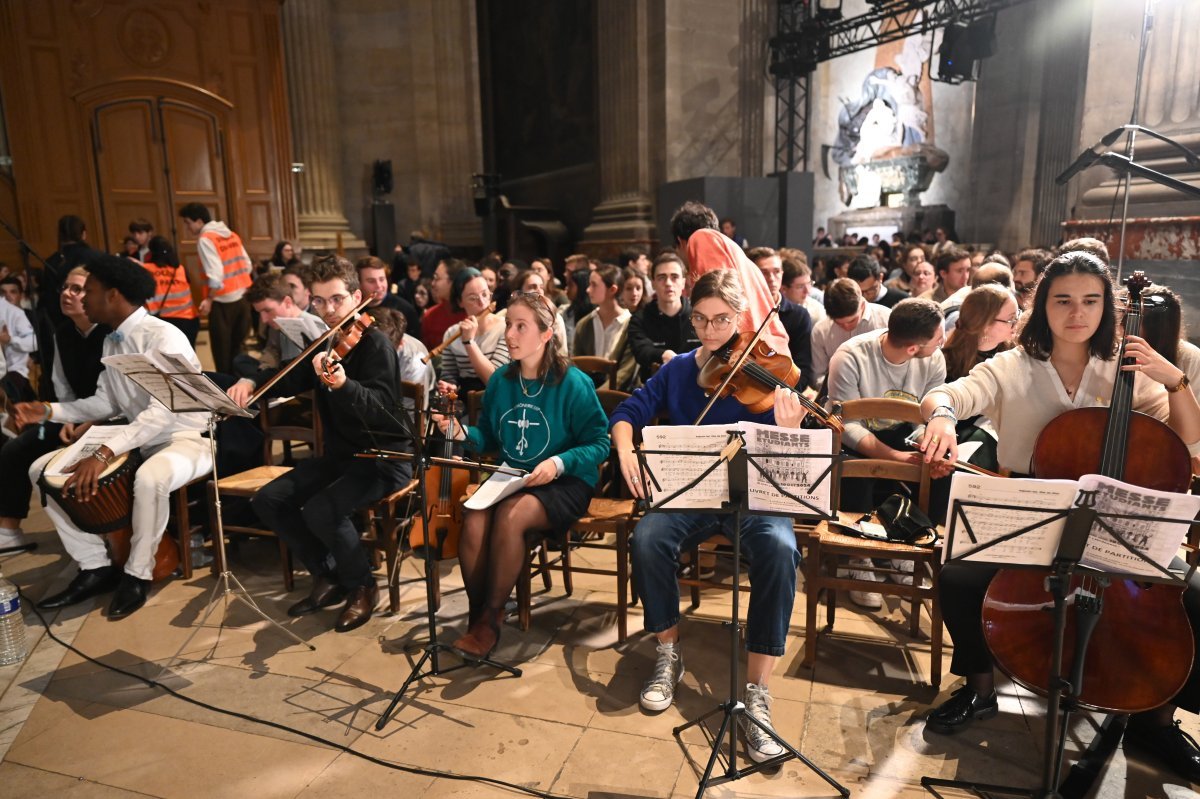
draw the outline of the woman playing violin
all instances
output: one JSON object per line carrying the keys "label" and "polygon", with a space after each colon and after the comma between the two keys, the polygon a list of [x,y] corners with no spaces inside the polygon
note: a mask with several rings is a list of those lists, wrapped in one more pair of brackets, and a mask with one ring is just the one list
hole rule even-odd
{"label": "woman playing violin", "polygon": [[[702,366],[738,332],[738,316],[746,310],[745,294],[737,271],[721,269],[704,274],[693,287],[691,319],[702,345],[696,350],[675,356],[613,413],[611,433],[624,478],[635,496],[642,496],[641,479],[634,449],[634,432],[664,414],[672,425],[692,425],[708,400],[698,382]],[[675,687],[685,673],[679,642],[679,589],[676,574],[679,552],[722,532],[723,517],[713,514],[652,513],[640,520],[631,544],[637,590],[644,603],[646,630],[656,634],[658,655],[654,672],[641,691],[640,704],[649,711],[663,711],[672,704]],[[796,574],[801,558],[791,520],[783,517],[743,515],[740,536],[748,562],[752,588],[745,639],[748,652],[748,681],[745,700],[750,714],[770,726],[768,681],[775,662],[783,655],[796,587]],[[797,428],[806,414],[793,392],[776,388],[773,409],[754,415],[732,397],[717,400],[703,421],[710,424],[750,421]],[[752,724],[746,727],[750,756],[760,762],[784,752],[776,742]]]}
{"label": "woman playing violin", "polygon": [[463,428],[454,418],[434,416],[446,437],[465,441],[468,450],[500,453],[505,463],[531,472],[523,488],[487,510],[466,510],[459,542],[459,558],[470,609],[468,630],[452,646],[466,657],[485,658],[498,643],[505,604],[525,563],[528,532],[549,530],[563,533],[586,512],[599,476],[599,466],[610,453],[605,416],[590,377],[568,363],[552,342],[556,310],[537,293],[516,293],[511,299],[505,318],[505,341],[514,361],[499,368],[488,383],[478,426]]}
{"label": "woman playing violin", "polygon": [[466,312],[466,317],[446,331],[444,341],[451,342],[442,353],[440,390],[446,391],[455,388],[460,394],[483,389],[496,369],[509,361],[510,356],[505,343],[504,322],[491,312],[492,294],[485,279],[477,269],[467,267],[456,273],[450,293],[450,303],[453,310]]}
{"label": "woman playing violin", "polygon": [[[928,461],[957,456],[956,419],[983,413],[995,423],[998,439],[999,466],[1017,474],[1029,474],[1036,436],[1057,415],[1067,410],[1104,404],[1110,396],[1118,367],[1114,362],[1118,333],[1113,287],[1107,265],[1093,254],[1070,250],[1052,261],[1041,277],[1019,335],[1019,346],[979,364],[965,377],[930,391],[921,404],[928,423],[922,443]],[[929,715],[926,726],[931,732],[952,733],[998,712],[992,661],[980,622],[983,599],[994,570],[949,563],[940,571],[939,592],[946,624],[955,645],[950,671],[967,679],[964,685]],[[1135,373],[1133,408],[1167,422],[1193,452],[1200,437],[1200,406],[1183,381],[1184,373],[1137,336],[1127,336],[1125,352],[1134,362],[1119,368]],[[1175,705],[1200,710],[1200,675],[1194,667],[1186,685],[1171,705],[1132,717],[1127,740],[1143,744],[1187,778],[1200,781],[1200,753],[1171,722]],[[1200,619],[1200,580],[1195,580],[1183,596],[1194,629]]]}

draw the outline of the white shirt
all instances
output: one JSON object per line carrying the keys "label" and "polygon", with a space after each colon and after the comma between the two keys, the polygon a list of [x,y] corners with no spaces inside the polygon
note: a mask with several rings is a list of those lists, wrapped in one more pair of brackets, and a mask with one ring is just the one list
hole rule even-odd
{"label": "white shirt", "polygon": [[602,321],[598,311],[593,314],[592,325],[595,345],[594,349],[597,354],[604,353],[602,356],[616,361],[618,354],[613,352],[614,347],[624,331],[632,315],[628,309],[620,308],[618,314],[609,325],[605,326]]}
{"label": "white shirt", "polygon": [[0,326],[6,327],[11,338],[10,342],[2,348],[6,369],[0,372],[0,376],[9,372],[19,373],[28,379],[29,370],[28,366],[29,354],[37,350],[36,338],[33,327],[24,311],[4,299],[0,299]]}
{"label": "white shirt", "polygon": [[[428,363],[429,350],[422,341],[404,333],[401,347],[397,351],[400,367],[400,374],[401,380],[422,385],[425,391],[426,405],[429,398],[435,389],[436,376],[432,365]],[[406,406],[411,402],[405,399]]]}
{"label": "white shirt", "polygon": [[[51,404],[51,418],[56,421],[77,423],[123,415],[131,424],[127,430],[108,442],[107,446],[117,455],[140,447],[165,444],[177,436],[197,436],[206,427],[206,415],[202,413],[174,413],[129,379],[112,368],[105,368],[100,375],[96,392],[92,397]],[[199,371],[200,364],[185,335],[174,325],[148,315],[144,308],[139,307],[103,342],[102,357],[118,354],[144,353],[151,351],[182,355]]]}
{"label": "white shirt", "polygon": [[847,331],[835,324],[832,318],[826,317],[814,325],[811,340],[813,372],[813,380],[818,387],[828,369],[829,361],[839,346],[855,336],[878,329],[887,327],[890,309],[873,303],[866,303],[860,322],[853,330]]}

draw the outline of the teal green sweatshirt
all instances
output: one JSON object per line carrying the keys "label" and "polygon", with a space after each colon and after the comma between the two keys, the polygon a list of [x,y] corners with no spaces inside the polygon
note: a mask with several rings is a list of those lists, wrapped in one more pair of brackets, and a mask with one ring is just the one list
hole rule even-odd
{"label": "teal green sweatshirt", "polygon": [[608,420],[601,406],[591,378],[572,365],[560,382],[543,385],[541,380],[525,381],[523,392],[520,380],[508,378],[507,371],[520,369],[519,363],[514,362],[497,369],[487,382],[479,424],[467,429],[467,445],[478,452],[499,453],[505,463],[527,470],[556,455],[563,459],[564,475],[573,475],[594,486],[598,481],[598,466],[609,454],[610,442],[607,430]]}

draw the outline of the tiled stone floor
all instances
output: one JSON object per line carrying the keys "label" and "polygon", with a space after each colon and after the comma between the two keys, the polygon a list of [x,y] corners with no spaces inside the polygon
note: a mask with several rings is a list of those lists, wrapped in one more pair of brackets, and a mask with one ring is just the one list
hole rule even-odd
{"label": "tiled stone floor", "polygon": [[[727,690],[727,594],[710,593],[684,623],[687,671],[675,708],[653,717],[639,711],[636,692],[653,665],[653,644],[641,630],[639,609],[632,610],[630,641],[617,645],[612,578],[577,575],[574,597],[565,597],[558,586],[537,597],[532,630],[523,634],[510,623],[496,656],[525,670],[520,679],[469,669],[418,681],[383,732],[372,727],[426,642],[424,593],[415,564],[405,561],[401,615],[381,615],[345,636],[331,633],[332,612],[285,623],[317,648],[310,653],[235,604],[223,632],[209,625],[164,682],[187,696],[325,738],[329,745],[196,706],[87,661],[49,640],[35,616],[26,616],[33,652],[23,665],[0,670],[0,797],[359,797],[384,789],[411,799],[518,796],[502,787],[389,769],[354,756],[338,747],[416,769],[491,777],[564,796],[592,799],[693,796],[708,750],[703,733],[693,728],[676,740],[672,728],[713,708]],[[1003,687],[1002,714],[953,738],[926,735],[921,718],[935,697],[929,684],[929,642],[894,633],[906,617],[895,603],[873,614],[841,607],[835,637],[823,639],[814,671],[801,668],[802,593],[793,620],[793,642],[773,676],[774,720],[781,735],[860,797],[922,797],[921,775],[1030,786],[1037,780],[1044,703],[1010,685]],[[97,605],[69,609],[52,618],[53,631],[92,657],[143,676],[153,676],[188,636],[205,607],[214,581],[205,571],[189,581],[175,580],[156,589],[146,607],[125,621],[108,623]],[[74,574],[44,516],[36,512],[27,525],[40,549],[4,561],[4,572],[36,598],[61,585]],[[270,542],[245,542],[231,556],[235,571],[272,618],[286,619],[284,608],[302,594],[283,594],[275,550]],[[833,792],[802,764],[792,760],[780,769],[709,790],[710,797],[829,797]],[[1103,776],[1098,795],[1106,797],[1195,797],[1193,790],[1118,752]],[[466,605],[454,569],[444,568],[441,619],[449,635],[461,627]],[[1078,722],[1071,743],[1086,739],[1086,722]],[[946,674],[942,696],[957,686]],[[1195,717],[1185,717],[1185,727],[1198,733]]]}

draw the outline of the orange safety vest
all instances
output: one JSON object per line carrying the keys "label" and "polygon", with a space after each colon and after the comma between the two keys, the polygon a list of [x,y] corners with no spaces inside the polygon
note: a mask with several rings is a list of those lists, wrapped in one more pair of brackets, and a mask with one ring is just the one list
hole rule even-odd
{"label": "orange safety vest", "polygon": [[156,294],[147,304],[147,311],[153,315],[163,318],[196,319],[198,315],[193,302],[190,285],[185,271],[181,265],[159,265],[148,261],[143,264],[155,279],[156,287]]}
{"label": "orange safety vest", "polygon": [[200,234],[202,238],[209,240],[215,247],[224,271],[223,287],[215,292],[209,292],[209,296],[221,296],[249,288],[252,283],[251,275],[253,266],[237,234],[233,233],[224,238],[212,231]]}

